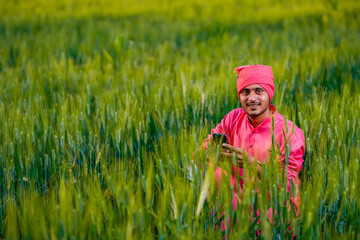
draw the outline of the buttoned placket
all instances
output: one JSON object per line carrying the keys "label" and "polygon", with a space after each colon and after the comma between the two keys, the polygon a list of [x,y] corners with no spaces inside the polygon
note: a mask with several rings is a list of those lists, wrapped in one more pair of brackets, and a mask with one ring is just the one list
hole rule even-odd
{"label": "buttoned placket", "polygon": [[254,154],[254,150],[255,138],[255,130],[252,126],[251,132],[249,136],[249,152],[252,156]]}

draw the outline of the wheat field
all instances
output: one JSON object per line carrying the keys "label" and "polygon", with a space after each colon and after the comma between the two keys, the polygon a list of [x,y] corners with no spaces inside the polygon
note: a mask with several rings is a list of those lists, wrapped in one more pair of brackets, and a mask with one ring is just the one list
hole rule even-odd
{"label": "wheat field", "polygon": [[[356,1],[262,0],[257,1],[213,0],[175,1],[145,0],[72,0],[58,1],[32,0],[28,1],[0,0],[0,239],[155,239],[288,239],[294,236],[298,239],[358,239],[360,235],[360,164],[360,3]],[[273,103],[279,112],[303,129],[306,143],[300,190],[301,198],[300,215],[296,216],[282,204],[289,199],[289,194],[283,187],[283,181],[275,163],[264,167],[265,173],[259,182],[244,185],[242,205],[234,212],[231,207],[232,191],[229,183],[218,192],[214,185],[214,166],[210,166],[204,152],[197,150],[210,131],[230,111],[241,106],[237,96],[235,67],[249,64],[272,65],[276,89]],[[218,230],[221,214],[230,221],[225,232]],[[266,220],[266,212],[269,207],[279,210],[273,221]],[[217,166],[217,148],[211,156]],[[253,170],[245,165],[245,171],[251,176]]]}

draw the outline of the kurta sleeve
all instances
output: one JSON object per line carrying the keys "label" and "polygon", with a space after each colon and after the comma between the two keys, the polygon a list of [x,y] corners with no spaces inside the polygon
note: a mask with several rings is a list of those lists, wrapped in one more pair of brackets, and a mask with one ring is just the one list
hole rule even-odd
{"label": "kurta sleeve", "polygon": [[216,127],[211,130],[211,134],[209,134],[207,138],[203,141],[201,149],[208,149],[208,143],[210,142],[210,138],[213,133],[225,134],[227,137],[228,142],[230,142],[230,132],[232,128],[232,126],[235,120],[234,119],[241,111],[243,109],[235,109],[227,114]]}
{"label": "kurta sleeve", "polygon": [[[299,191],[300,187],[300,181],[298,175],[302,168],[303,158],[305,150],[305,140],[304,135],[301,129],[295,127],[293,137],[289,138],[290,153],[287,168],[287,188],[291,195],[291,199],[294,205],[296,213],[297,214],[299,213],[300,201],[300,195]],[[287,162],[286,163],[287,159],[283,156],[283,166],[286,166]],[[283,167],[282,166],[281,171],[282,171]]]}

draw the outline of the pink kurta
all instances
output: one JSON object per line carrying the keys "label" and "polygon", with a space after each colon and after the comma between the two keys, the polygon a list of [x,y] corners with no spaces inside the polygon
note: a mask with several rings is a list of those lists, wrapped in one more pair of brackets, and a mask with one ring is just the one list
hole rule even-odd
{"label": "pink kurta", "polygon": [[[264,163],[269,161],[271,153],[268,151],[272,149],[272,131],[269,130],[272,128],[272,118],[270,117],[265,119],[261,124],[254,128],[251,124],[246,113],[241,107],[228,113],[216,127],[210,133],[220,133],[226,135],[230,144],[230,145],[242,148],[249,152],[250,155],[254,157],[260,162]],[[281,153],[285,156],[286,141],[283,134],[284,131],[290,147],[290,152],[288,170],[288,175],[287,179],[288,183],[288,191],[291,185],[291,179],[299,191],[300,182],[298,176],[299,173],[302,168],[303,157],[305,149],[305,141],[303,131],[295,125],[293,136],[291,136],[293,125],[291,121],[287,120],[288,128],[288,133],[286,130],[285,120],[283,116],[278,113],[273,105],[269,106],[274,115],[275,137],[276,147],[279,143]],[[299,213],[300,196],[299,194],[295,197],[290,197],[293,203],[297,214]],[[204,140],[203,147],[207,148],[207,145],[210,140],[210,134],[207,139]],[[243,168],[238,168],[241,177],[243,174]],[[232,173],[232,179],[234,179],[235,168],[233,166]],[[216,175],[221,175],[221,169],[217,169]],[[284,166],[281,163],[280,171],[282,172]],[[282,157],[282,163],[283,163],[284,157]]]}

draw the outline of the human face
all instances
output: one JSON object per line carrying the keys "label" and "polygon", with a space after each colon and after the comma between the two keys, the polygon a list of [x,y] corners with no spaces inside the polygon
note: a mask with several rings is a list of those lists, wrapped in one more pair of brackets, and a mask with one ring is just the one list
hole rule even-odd
{"label": "human face", "polygon": [[263,88],[258,84],[253,84],[248,86],[241,90],[240,95],[240,101],[243,108],[251,120],[259,120],[259,119],[263,120],[268,116],[270,115],[269,105],[270,101],[269,96],[265,89]]}

